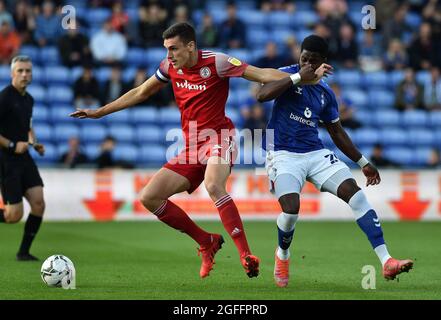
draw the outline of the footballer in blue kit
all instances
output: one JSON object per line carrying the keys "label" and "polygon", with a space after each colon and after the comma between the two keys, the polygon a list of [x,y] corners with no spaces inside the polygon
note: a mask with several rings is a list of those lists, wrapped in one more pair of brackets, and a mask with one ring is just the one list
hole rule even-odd
{"label": "footballer in blue kit", "polygon": [[358,225],[366,235],[383,266],[383,276],[387,279],[393,279],[402,272],[408,272],[413,266],[413,261],[395,259],[391,257],[385,243],[379,218],[355,180],[347,165],[338,159],[333,152],[325,148],[319,138],[318,131],[319,122],[323,123],[336,146],[350,159],[358,163],[367,179],[366,186],[379,184],[381,180],[378,170],[360,153],[344,130],[339,120],[338,105],[334,93],[324,80],[319,78],[312,85],[299,85],[302,80],[316,70],[325,67],[327,75],[332,73],[332,67],[326,64],[328,49],[328,45],[324,39],[316,35],[312,35],[305,38],[302,44],[299,64],[280,68],[280,70],[291,74],[286,78],[263,85],[257,93],[257,99],[261,102],[275,99],[271,117],[266,130],[273,130],[274,141],[263,146],[266,151],[266,170],[270,180],[272,191],[277,197],[283,212],[277,217],[278,237],[278,245],[275,254],[274,280],[279,287],[287,287],[289,279],[289,250],[293,237],[300,206],[300,193],[306,180],[312,182],[319,191],[331,193],[342,199],[351,207]]}

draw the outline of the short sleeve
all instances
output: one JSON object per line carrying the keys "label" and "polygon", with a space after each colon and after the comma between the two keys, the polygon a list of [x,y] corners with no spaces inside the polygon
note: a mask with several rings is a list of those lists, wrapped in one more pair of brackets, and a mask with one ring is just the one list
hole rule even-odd
{"label": "short sleeve", "polygon": [[324,107],[320,115],[320,121],[324,122],[325,123],[334,123],[338,121],[339,121],[338,104],[334,93],[330,90],[322,92],[321,97],[321,104],[325,106]]}
{"label": "short sleeve", "polygon": [[169,63],[168,59],[163,59],[160,64],[155,74],[156,78],[160,81],[166,83],[168,83],[170,79],[169,73],[168,71],[169,67]]}
{"label": "short sleeve", "polygon": [[215,59],[216,71],[219,77],[223,78],[226,77],[241,77],[245,71],[248,64],[243,62],[236,58],[227,55],[223,53],[215,53]]}

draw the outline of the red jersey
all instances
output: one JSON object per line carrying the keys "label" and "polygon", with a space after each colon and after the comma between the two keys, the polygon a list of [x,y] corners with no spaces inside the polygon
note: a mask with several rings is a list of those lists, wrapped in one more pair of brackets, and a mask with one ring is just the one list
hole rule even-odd
{"label": "red jersey", "polygon": [[229,77],[238,77],[242,76],[248,64],[242,62],[237,59],[222,53],[217,53],[210,51],[198,50],[198,61],[196,65],[190,68],[175,69],[167,58],[162,61],[155,74],[157,79],[163,82],[167,83],[171,81],[176,101],[181,113],[181,123],[185,138],[188,139],[189,125],[189,121],[197,121],[197,133],[205,129],[212,129],[219,133],[224,129],[235,129],[231,120],[225,116],[225,105],[228,97],[229,89]]}

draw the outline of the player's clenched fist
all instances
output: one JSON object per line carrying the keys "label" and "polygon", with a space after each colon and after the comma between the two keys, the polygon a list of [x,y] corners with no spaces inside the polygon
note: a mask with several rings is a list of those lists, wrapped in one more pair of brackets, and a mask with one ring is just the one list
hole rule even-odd
{"label": "player's clenched fist", "polygon": [[313,68],[311,64],[308,64],[304,66],[300,69],[299,73],[301,77],[301,83],[304,84],[315,84],[319,82],[322,77],[326,77],[331,74],[333,69],[330,65],[323,63],[320,67],[315,70]]}

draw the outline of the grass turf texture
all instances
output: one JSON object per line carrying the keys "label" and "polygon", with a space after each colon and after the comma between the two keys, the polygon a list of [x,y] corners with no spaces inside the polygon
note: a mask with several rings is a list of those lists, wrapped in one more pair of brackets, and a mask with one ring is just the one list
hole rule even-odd
{"label": "grass turf texture", "polygon": [[[291,278],[288,288],[277,288],[273,281],[274,251],[277,239],[275,223],[244,221],[252,252],[261,258],[261,271],[258,278],[248,279],[241,266],[235,246],[224,230],[220,222],[200,222],[201,226],[212,232],[223,233],[226,243],[216,256],[216,265],[208,278],[199,279],[200,258],[196,251],[197,244],[187,236],[156,222],[119,222],[99,223],[91,222],[44,222],[30,252],[41,258],[39,262],[15,262],[15,254],[22,236],[23,224],[11,225],[0,224],[0,299],[168,299],[263,300],[328,299],[441,299],[441,282],[438,269],[441,264],[440,238],[441,222],[385,222],[382,226],[390,252],[397,258],[410,258],[415,260],[414,269],[399,276],[399,282],[382,279],[381,267],[365,236],[354,222],[298,222],[291,252]],[[77,290],[68,290],[47,287],[40,278],[40,268],[44,259],[53,254],[64,254],[73,260],[77,271]],[[364,275],[361,271],[364,265],[374,265],[376,272],[376,290],[364,290],[360,284]]]}

